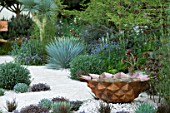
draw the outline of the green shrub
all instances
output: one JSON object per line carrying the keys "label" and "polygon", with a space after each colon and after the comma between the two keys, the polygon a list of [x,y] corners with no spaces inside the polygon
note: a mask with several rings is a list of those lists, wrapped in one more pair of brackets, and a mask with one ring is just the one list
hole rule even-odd
{"label": "green shrub", "polygon": [[73,113],[71,110],[71,104],[68,102],[56,102],[52,104],[52,113]]}
{"label": "green shrub", "polygon": [[51,109],[52,101],[48,99],[44,99],[40,100],[40,102],[38,104],[38,105],[48,109]]}
{"label": "green shrub", "polygon": [[28,85],[29,85],[31,81],[30,82],[30,77],[29,73],[30,74],[29,70],[24,67],[23,67],[20,65],[15,63],[9,62],[10,63],[6,63],[0,64],[0,87],[6,89],[13,89],[14,86],[18,83],[24,83]]}
{"label": "green shrub", "polygon": [[0,55],[8,55],[8,54],[12,49],[11,45],[13,45],[9,42],[5,43],[1,43],[0,41]]}
{"label": "green shrub", "polygon": [[32,19],[28,16],[26,15],[20,15],[19,17],[15,17],[13,16],[8,22],[8,32],[0,32],[0,34],[3,38],[4,39],[12,39],[12,40],[19,37],[29,37],[31,32],[31,27],[33,23]]}
{"label": "green shrub", "polygon": [[4,89],[0,88],[0,96],[3,96],[5,93]]}
{"label": "green shrub", "polygon": [[52,42],[48,44],[46,48],[47,50],[48,55],[47,64],[48,62],[47,67],[55,69],[65,68],[69,68],[70,66],[69,64],[71,60],[83,52],[84,48],[83,44],[79,42],[79,41],[72,37],[73,38],[68,38],[62,37],[64,38],[60,38],[56,39]]}
{"label": "green shrub", "polygon": [[80,76],[80,75],[85,74],[87,75],[89,73],[100,74],[104,72],[105,70],[106,72],[106,67],[104,65],[104,61],[97,57],[98,56],[92,55],[81,55],[73,59],[70,63],[71,80],[72,79],[76,79],[78,80]]}
{"label": "green shrub", "polygon": [[97,45],[99,41],[102,37],[106,37],[109,32],[110,34],[113,30],[112,29],[107,27],[108,26],[100,25],[102,26],[93,25],[90,25],[86,26],[81,30],[80,37],[87,45],[87,51],[89,52]]}
{"label": "green shrub", "polygon": [[143,103],[141,104],[136,108],[135,113],[156,113],[156,111],[153,105],[152,105],[148,103]]}
{"label": "green shrub", "polygon": [[14,87],[13,89],[16,93],[17,92],[23,93],[28,91],[28,85],[24,83],[17,83]]}
{"label": "green shrub", "polygon": [[24,41],[21,45],[20,47],[18,44],[15,44],[12,46],[13,50],[11,51],[11,55],[14,56],[15,62],[19,63],[23,65],[41,65],[45,63],[45,57],[46,53],[45,51],[45,47],[42,42],[41,44],[38,40],[32,39],[33,40]]}

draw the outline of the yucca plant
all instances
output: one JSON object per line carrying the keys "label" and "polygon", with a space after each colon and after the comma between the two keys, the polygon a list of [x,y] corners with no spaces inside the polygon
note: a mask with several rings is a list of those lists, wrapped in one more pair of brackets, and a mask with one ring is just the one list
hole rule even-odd
{"label": "yucca plant", "polygon": [[69,68],[70,66],[69,64],[72,59],[79,55],[83,52],[84,48],[84,45],[76,39],[73,37],[71,38],[65,37],[61,38],[56,39],[47,45],[46,48],[48,56],[47,61],[48,64],[47,65],[48,68],[58,69],[65,68]]}

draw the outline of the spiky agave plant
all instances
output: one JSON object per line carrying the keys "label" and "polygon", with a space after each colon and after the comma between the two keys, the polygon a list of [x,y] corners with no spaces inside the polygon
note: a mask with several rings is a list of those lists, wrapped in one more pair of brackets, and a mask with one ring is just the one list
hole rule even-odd
{"label": "spiky agave plant", "polygon": [[65,68],[69,68],[70,66],[69,64],[71,60],[82,53],[84,49],[84,45],[79,41],[72,37],[73,38],[64,37],[62,38],[60,38],[56,39],[47,45],[46,48],[48,54],[47,63],[48,63],[47,66],[49,68],[58,69]]}

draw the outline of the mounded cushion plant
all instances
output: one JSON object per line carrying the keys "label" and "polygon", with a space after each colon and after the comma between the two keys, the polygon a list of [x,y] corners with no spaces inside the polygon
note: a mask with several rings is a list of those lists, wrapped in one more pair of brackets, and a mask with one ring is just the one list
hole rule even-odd
{"label": "mounded cushion plant", "polygon": [[45,99],[40,100],[38,104],[38,106],[41,106],[50,110],[53,102],[51,100],[47,99],[43,98]]}
{"label": "mounded cushion plant", "polygon": [[30,78],[30,73],[28,69],[24,67],[23,67],[19,64],[11,62],[7,63],[0,64],[0,87],[5,89],[9,89],[9,90],[13,89],[14,86],[18,83],[24,83],[28,85],[31,83]]}
{"label": "mounded cushion plant", "polygon": [[104,72],[105,70],[106,72],[106,68],[103,60],[102,60],[98,57],[95,55],[82,55],[78,56],[71,61],[70,64],[70,70],[71,74],[70,78],[73,79],[79,80],[80,75],[84,75],[82,74],[87,75],[89,73],[93,73],[100,74]]}
{"label": "mounded cushion plant", "polygon": [[58,69],[65,68],[69,68],[70,66],[69,64],[72,59],[79,55],[83,52],[84,48],[84,45],[78,40],[73,37],[70,38],[66,37],[62,37],[64,38],[60,38],[56,39],[47,45],[46,48],[48,54],[47,63],[48,63],[47,66],[49,68]]}
{"label": "mounded cushion plant", "polygon": [[23,93],[28,91],[28,85],[24,83],[17,83],[14,87],[13,89],[16,93],[17,92]]}

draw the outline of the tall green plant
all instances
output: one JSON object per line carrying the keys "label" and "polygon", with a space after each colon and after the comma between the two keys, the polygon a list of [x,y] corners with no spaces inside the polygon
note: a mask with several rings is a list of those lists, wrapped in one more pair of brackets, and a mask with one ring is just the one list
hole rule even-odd
{"label": "tall green plant", "polygon": [[42,42],[43,38],[44,34],[45,34],[45,27],[49,18],[52,14],[52,9],[58,8],[57,7],[57,6],[54,1],[55,0],[19,0],[19,2],[21,2],[24,6],[25,10],[29,11],[31,14],[34,21],[37,25],[40,31],[40,39]]}
{"label": "tall green plant", "polygon": [[48,55],[47,62],[47,64],[48,62],[47,67],[57,69],[65,68],[69,68],[70,66],[69,64],[71,60],[83,52],[84,48],[84,45],[76,39],[72,37],[73,38],[64,37],[62,38],[60,38],[56,39],[47,45],[46,48]]}
{"label": "tall green plant", "polygon": [[170,66],[170,43],[169,39],[170,40],[169,36],[162,36],[162,40],[161,38],[163,44],[161,48],[159,50],[159,54],[161,54],[161,57],[160,55],[161,62],[160,62],[162,65],[160,72],[160,79],[158,83],[156,84],[154,85],[156,85],[156,89],[160,97],[164,98],[167,103],[170,104],[170,86],[169,88],[170,80],[169,68]]}

